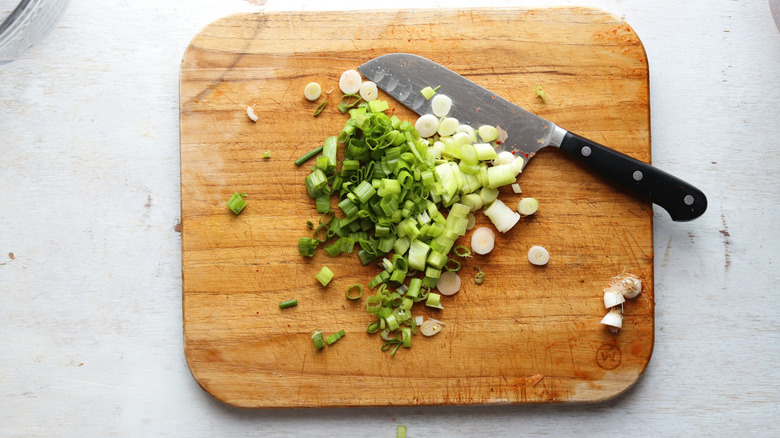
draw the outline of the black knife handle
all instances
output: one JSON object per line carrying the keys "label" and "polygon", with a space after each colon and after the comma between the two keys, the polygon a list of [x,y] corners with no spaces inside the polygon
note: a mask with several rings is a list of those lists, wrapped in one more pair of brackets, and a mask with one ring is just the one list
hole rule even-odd
{"label": "black knife handle", "polygon": [[688,183],[652,166],[571,132],[566,132],[561,142],[560,148],[581,163],[586,165],[603,176],[611,180],[619,186],[647,198],[667,211],[674,221],[689,221],[701,216],[707,208],[707,199],[703,192]]}

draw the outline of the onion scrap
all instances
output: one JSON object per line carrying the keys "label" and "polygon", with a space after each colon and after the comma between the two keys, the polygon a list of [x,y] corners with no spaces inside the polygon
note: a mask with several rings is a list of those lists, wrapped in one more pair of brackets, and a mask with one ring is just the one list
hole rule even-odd
{"label": "onion scrap", "polygon": [[610,279],[610,285],[603,290],[604,294],[604,302],[605,308],[609,309],[607,315],[601,320],[601,324],[607,325],[611,332],[616,333],[622,328],[623,308],[626,299],[632,299],[638,296],[642,290],[642,284],[641,280],[638,276],[624,272]]}

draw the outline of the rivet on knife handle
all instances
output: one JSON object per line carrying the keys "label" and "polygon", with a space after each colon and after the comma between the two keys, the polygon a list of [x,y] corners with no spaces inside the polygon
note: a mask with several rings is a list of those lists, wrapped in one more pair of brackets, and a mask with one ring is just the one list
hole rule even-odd
{"label": "rivet on knife handle", "polygon": [[646,197],[653,202],[666,210],[674,221],[689,221],[701,216],[707,208],[707,199],[703,192],[686,182],[659,169],[571,132],[566,132],[560,144],[560,148],[574,158],[615,183],[619,186],[635,193]]}

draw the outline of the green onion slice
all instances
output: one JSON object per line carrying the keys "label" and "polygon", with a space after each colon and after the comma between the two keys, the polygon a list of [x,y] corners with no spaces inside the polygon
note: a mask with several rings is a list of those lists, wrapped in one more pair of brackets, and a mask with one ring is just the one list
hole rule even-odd
{"label": "green onion slice", "polygon": [[470,249],[464,246],[454,246],[453,251],[457,256],[466,258],[467,257],[471,257],[472,253]]}
{"label": "green onion slice", "polygon": [[364,289],[362,284],[357,283],[352,285],[347,288],[346,293],[346,298],[354,300],[359,299],[363,296]]}
{"label": "green onion slice", "polygon": [[321,284],[323,286],[327,286],[330,282],[334,276],[334,272],[327,267],[328,266],[323,266],[319,272],[315,277]]}
{"label": "green onion slice", "polygon": [[312,335],[312,339],[315,347],[317,350],[322,349],[325,345],[323,337],[322,332],[321,330],[315,330]]}
{"label": "green onion slice", "polygon": [[343,329],[338,332],[332,334],[328,336],[325,340],[327,344],[327,345],[331,345],[340,339],[345,336],[345,329],[344,331]]}
{"label": "green onion slice", "polygon": [[301,165],[313,157],[321,152],[323,148],[323,146],[321,146],[314,149],[297,159],[295,161],[296,166],[300,166]]}
{"label": "green onion slice", "polygon": [[483,284],[484,280],[485,274],[479,267],[475,267],[475,268],[478,272],[475,276],[474,280],[476,284]]}
{"label": "green onion slice", "polygon": [[243,209],[247,204],[244,198],[248,195],[245,193],[241,193],[235,192],[232,196],[227,203],[227,206],[234,214],[238,215]]}
{"label": "green onion slice", "polygon": [[288,308],[290,307],[297,306],[298,302],[297,299],[290,299],[292,300],[287,300],[279,303],[279,308],[282,309]]}
{"label": "green onion slice", "polygon": [[460,262],[454,259],[448,259],[447,263],[445,264],[444,269],[451,272],[456,272],[460,270],[461,266]]}
{"label": "green onion slice", "polygon": [[314,117],[316,117],[320,115],[328,104],[328,100],[324,101],[318,105],[313,114]]}

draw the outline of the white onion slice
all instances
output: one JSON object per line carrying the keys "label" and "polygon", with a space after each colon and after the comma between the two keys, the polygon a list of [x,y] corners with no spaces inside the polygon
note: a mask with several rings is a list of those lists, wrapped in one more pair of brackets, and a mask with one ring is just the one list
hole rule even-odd
{"label": "white onion slice", "polygon": [[521,215],[526,216],[531,215],[538,211],[539,205],[538,201],[534,198],[523,198],[519,201],[518,206],[518,211]]}
{"label": "white onion slice", "polygon": [[498,131],[496,127],[488,125],[483,125],[478,128],[478,133],[483,142],[487,142],[488,143],[492,142],[497,139],[498,135]]}
{"label": "white onion slice", "polygon": [[359,93],[362,99],[368,102],[376,100],[378,96],[378,91],[377,86],[374,82],[370,81],[365,81],[360,84]]}
{"label": "white onion slice", "polygon": [[462,132],[468,135],[468,143],[472,144],[476,142],[476,132],[472,126],[465,124],[460,124],[455,132],[460,133]]}
{"label": "white onion slice", "polygon": [[451,135],[455,133],[459,123],[457,119],[451,117],[447,117],[442,120],[441,121],[438,128],[438,134],[443,137]]}
{"label": "white onion slice", "polygon": [[472,250],[478,254],[483,255],[487,254],[493,250],[495,242],[495,234],[492,229],[485,227],[479,227],[472,233],[471,244]]}
{"label": "white onion slice", "polygon": [[522,191],[520,185],[517,183],[515,183],[511,185],[513,192],[517,194],[522,193]]}
{"label": "white onion slice", "polygon": [[538,245],[534,245],[529,248],[528,256],[529,262],[535,265],[540,266],[545,265],[549,262],[550,256],[548,251],[543,247]]}
{"label": "white onion slice", "polygon": [[441,273],[440,277],[437,284],[437,288],[442,295],[448,296],[453,295],[459,291],[461,286],[461,280],[459,276],[456,272],[450,271],[446,271]]}
{"label": "white onion slice", "polygon": [[492,161],[493,166],[504,164],[509,164],[515,162],[515,156],[511,152],[507,151],[502,151],[498,153],[498,157]]}
{"label": "white onion slice", "polygon": [[250,119],[254,122],[256,122],[258,121],[258,117],[251,106],[248,106],[247,109],[247,114]]}
{"label": "white onion slice", "polygon": [[446,116],[450,112],[452,104],[452,100],[447,96],[442,94],[438,94],[432,98],[431,103],[431,108],[434,115],[438,117],[442,117]]}
{"label": "white onion slice", "polygon": [[416,121],[415,125],[415,129],[417,130],[421,137],[426,138],[433,136],[437,132],[438,128],[439,121],[437,117],[431,114],[427,114],[422,116]]}
{"label": "white onion slice", "polygon": [[420,333],[426,336],[432,336],[440,332],[443,327],[438,323],[433,320],[426,320],[420,327]]}
{"label": "white onion slice", "polygon": [[322,90],[320,85],[316,82],[310,82],[305,86],[304,91],[304,95],[307,100],[312,101],[316,101],[321,95]]}
{"label": "white onion slice", "polygon": [[354,94],[359,92],[362,80],[361,76],[357,71],[353,70],[347,70],[341,74],[339,82],[339,86],[342,92],[346,94]]}

